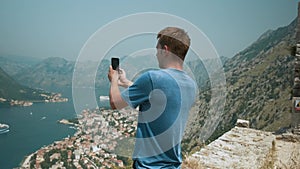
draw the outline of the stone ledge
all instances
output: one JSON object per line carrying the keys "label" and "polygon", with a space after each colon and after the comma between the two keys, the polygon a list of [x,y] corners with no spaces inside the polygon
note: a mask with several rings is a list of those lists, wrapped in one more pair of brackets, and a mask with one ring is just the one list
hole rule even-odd
{"label": "stone ledge", "polygon": [[249,168],[260,168],[264,167],[272,154],[274,150],[275,142],[275,136],[269,132],[265,132],[248,128],[235,127],[226,133],[218,139],[214,141],[207,146],[201,149],[200,151],[193,154],[192,157],[200,161],[201,165],[206,168],[223,168],[241,168],[245,169]]}
{"label": "stone ledge", "polygon": [[278,140],[282,140],[288,142],[295,142],[293,143],[298,142],[300,143],[300,135],[291,133],[286,133],[276,136],[277,141]]}

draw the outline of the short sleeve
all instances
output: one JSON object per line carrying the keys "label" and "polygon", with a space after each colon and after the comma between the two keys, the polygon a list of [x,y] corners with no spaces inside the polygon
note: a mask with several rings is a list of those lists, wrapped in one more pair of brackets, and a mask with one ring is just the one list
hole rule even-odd
{"label": "short sleeve", "polygon": [[127,102],[127,104],[134,108],[135,108],[143,103],[148,101],[149,99],[149,95],[153,89],[151,77],[148,71],[147,73],[142,74],[131,86],[124,90],[121,94],[122,98]]}

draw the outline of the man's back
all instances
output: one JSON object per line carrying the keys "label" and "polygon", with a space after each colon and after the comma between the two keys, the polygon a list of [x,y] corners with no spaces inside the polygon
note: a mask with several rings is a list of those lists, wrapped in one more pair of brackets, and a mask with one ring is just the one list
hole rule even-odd
{"label": "man's back", "polygon": [[196,93],[196,84],[185,72],[175,69],[163,69],[155,71],[150,71],[145,73],[130,87],[122,93],[122,97],[133,107],[139,106],[140,112],[138,118],[138,126],[136,136],[135,150],[133,156],[136,168],[179,168],[181,164],[181,153],[180,144],[188,116],[190,108],[194,102]]}

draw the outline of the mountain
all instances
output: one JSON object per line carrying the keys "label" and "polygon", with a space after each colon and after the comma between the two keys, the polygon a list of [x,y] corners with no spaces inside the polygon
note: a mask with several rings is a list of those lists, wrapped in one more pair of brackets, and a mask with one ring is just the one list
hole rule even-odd
{"label": "mountain", "polygon": [[[95,88],[97,95],[104,94],[109,88],[109,82],[107,78],[107,72],[111,61],[107,59],[103,59],[99,65],[94,61],[87,61],[79,62],[71,61],[58,57],[50,57],[43,60],[33,58],[29,57],[27,61],[23,61],[25,57],[0,57],[0,66],[3,65],[8,73],[21,84],[27,86],[34,88],[40,88],[49,91],[67,94],[71,92],[72,82],[75,71],[76,76],[80,76],[79,81],[76,81],[76,86],[84,88]],[[146,70],[145,67],[158,68],[157,60],[152,56],[144,55],[140,56],[127,56],[121,57],[121,67],[124,68],[129,79],[134,79],[139,74],[136,72],[142,72]],[[192,70],[198,84],[200,84],[199,87],[204,87],[207,83],[208,75],[205,69],[205,67],[201,60],[187,62],[187,66]],[[221,57],[223,63],[229,58]],[[89,77],[95,77],[95,82]],[[208,64],[213,61],[205,61]],[[74,69],[76,63],[76,72]],[[95,75],[95,71],[95,67],[97,71]]]}
{"label": "mountain", "polygon": [[[281,128],[290,126],[291,116],[291,103],[293,80],[294,62],[294,58],[291,54],[291,47],[295,45],[296,19],[287,26],[279,28],[276,30],[269,30],[260,37],[254,43],[225,62],[224,67],[226,79],[226,90],[227,92],[225,106],[223,111],[218,112],[220,121],[216,129],[211,136],[206,141],[212,141],[233,127],[238,118],[249,120],[252,128],[270,131],[275,131]],[[218,97],[210,103],[211,92],[218,89],[211,89],[209,85],[206,90],[200,91],[200,98],[193,110],[195,111],[192,116],[187,127],[183,146],[189,150],[202,144],[202,134],[209,132],[204,126],[205,120],[212,116],[209,112],[211,105],[218,105]]]}
{"label": "mountain", "polygon": [[54,87],[58,88],[63,86],[66,87],[70,87],[71,85],[73,69],[74,69],[74,63],[66,60],[62,58],[55,57],[51,57],[41,61],[40,62],[36,64],[26,68],[21,71],[14,76],[19,82],[25,85],[27,85],[31,87],[47,89],[48,90]]}
{"label": "mountain", "polygon": [[[206,89],[209,82],[209,80],[208,82],[209,76],[206,68],[205,65],[207,66],[211,66],[216,65],[213,63],[217,60],[213,59],[209,59],[201,61],[200,59],[196,60],[190,61],[187,62],[187,66],[189,67],[193,74],[198,85],[199,90],[204,90]],[[224,56],[220,56],[220,60],[223,66],[228,59],[228,58]],[[219,70],[215,70],[217,71]],[[214,73],[213,71],[212,73]],[[218,72],[214,72],[216,73]]]}
{"label": "mountain", "polygon": [[13,76],[27,68],[36,64],[41,61],[41,59],[33,57],[25,56],[16,56],[10,55],[8,56],[0,56],[0,66],[5,72],[11,76]]}
{"label": "mountain", "polygon": [[45,91],[33,89],[19,84],[18,82],[11,77],[1,68],[0,69],[0,98],[3,98],[0,100],[0,104],[7,103],[12,100],[32,101],[41,101],[46,99],[45,95],[49,95],[49,93],[45,92]]}
{"label": "mountain", "polygon": [[[34,88],[40,88],[45,90],[54,92],[58,92],[69,95],[71,93],[73,76],[75,65],[75,61],[69,61],[63,58],[57,57],[50,57],[40,61],[28,66],[24,66],[24,68],[19,70],[18,72],[12,76],[20,83],[27,86]],[[94,70],[91,70],[96,67],[98,63],[97,62],[89,61],[77,63],[77,69],[76,73],[79,73],[75,76],[80,76],[81,81],[76,81],[76,83],[80,85],[78,86],[84,88],[91,87],[96,89],[94,90],[107,90],[109,85],[107,77],[107,71],[111,61],[103,60],[97,68],[97,72],[96,77],[94,74]],[[96,79],[96,83],[85,81],[86,77],[90,77],[94,75]],[[12,67],[17,65],[12,62]]]}

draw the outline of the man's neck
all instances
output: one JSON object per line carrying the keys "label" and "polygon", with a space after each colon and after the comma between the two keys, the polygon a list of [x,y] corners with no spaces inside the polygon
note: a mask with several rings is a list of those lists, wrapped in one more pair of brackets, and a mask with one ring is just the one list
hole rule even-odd
{"label": "man's neck", "polygon": [[181,65],[168,65],[170,66],[166,66],[165,69],[176,69],[182,71],[183,70],[183,66]]}

